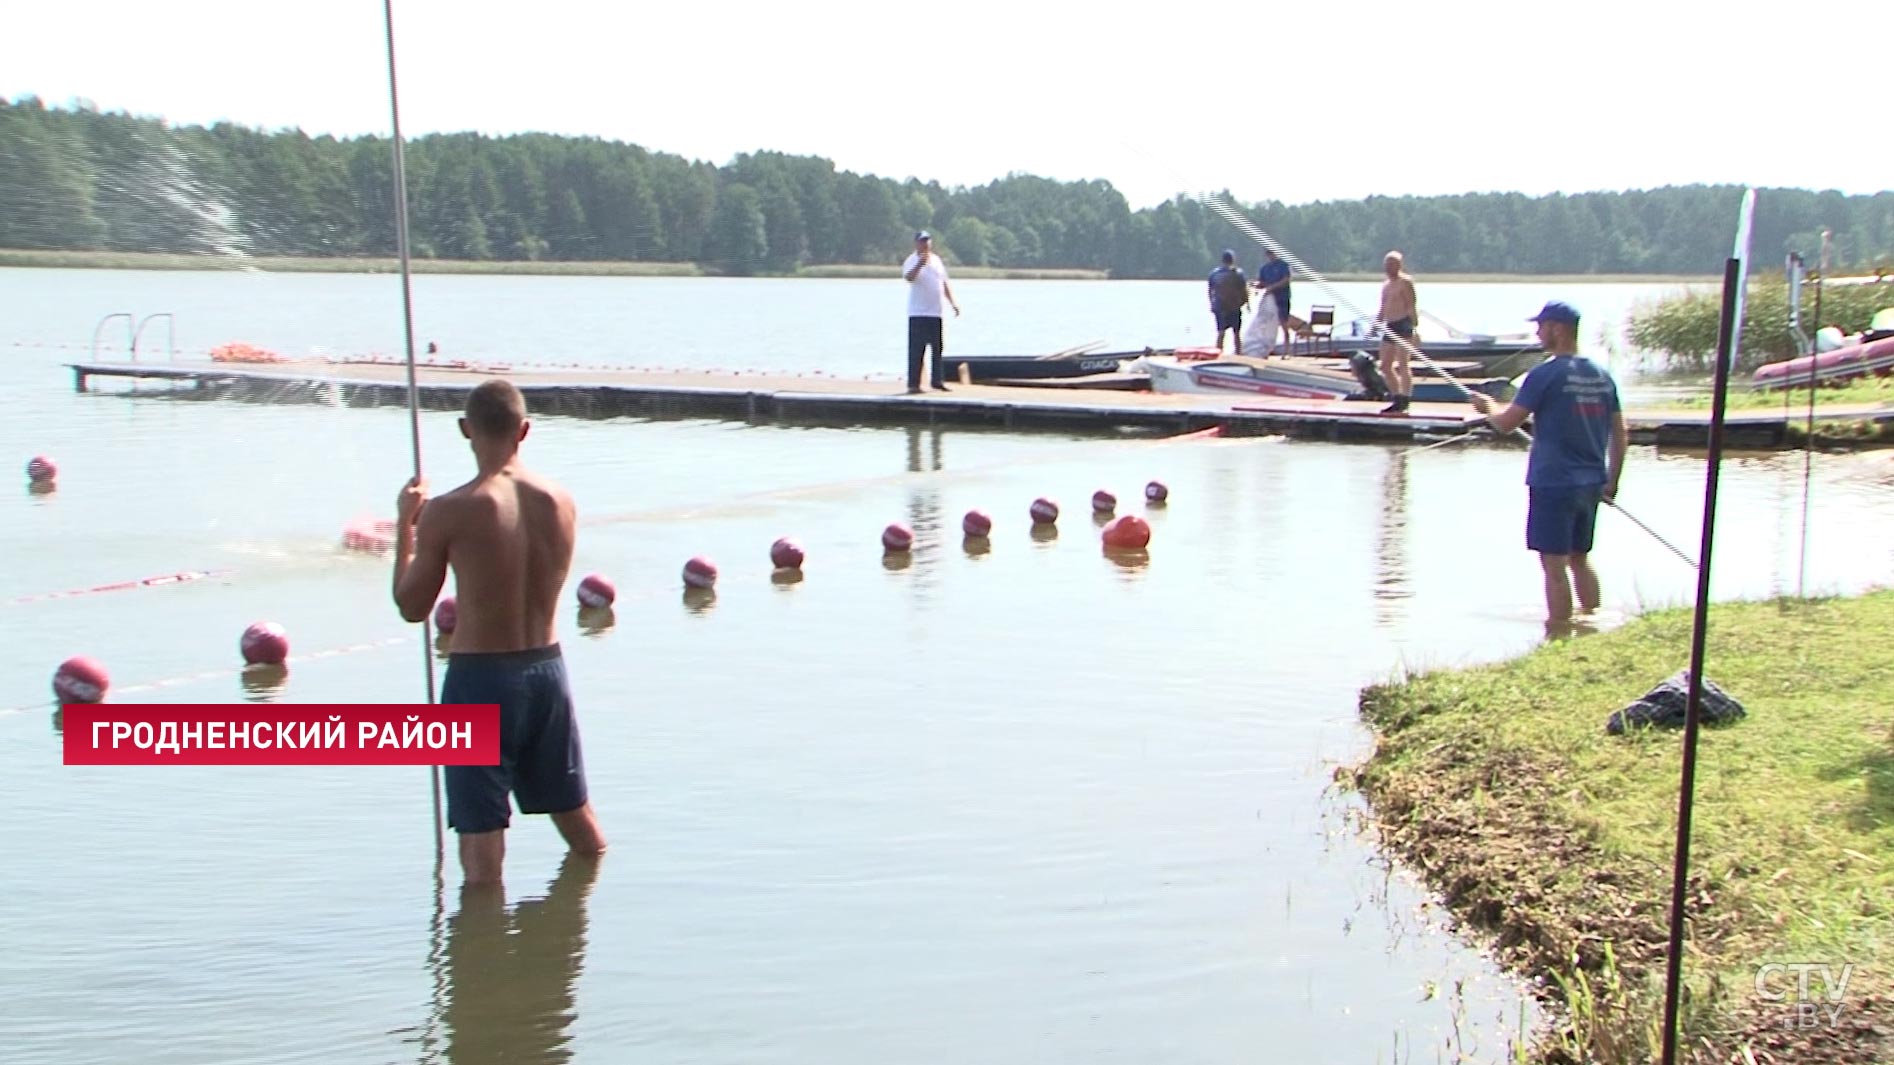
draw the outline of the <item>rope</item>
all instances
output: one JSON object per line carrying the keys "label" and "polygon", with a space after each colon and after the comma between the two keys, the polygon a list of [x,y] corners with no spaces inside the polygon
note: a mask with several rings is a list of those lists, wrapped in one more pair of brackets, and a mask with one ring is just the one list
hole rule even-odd
{"label": "rope", "polygon": [[[400,126],[392,0],[383,0],[387,47],[392,134],[395,206],[407,364],[408,403],[410,412],[414,477],[418,481],[423,474],[412,305],[411,265],[403,139]],[[438,766],[430,766],[434,829],[437,856],[443,848],[440,770]],[[422,647],[427,700],[430,705],[436,701],[429,619],[423,618]]]}

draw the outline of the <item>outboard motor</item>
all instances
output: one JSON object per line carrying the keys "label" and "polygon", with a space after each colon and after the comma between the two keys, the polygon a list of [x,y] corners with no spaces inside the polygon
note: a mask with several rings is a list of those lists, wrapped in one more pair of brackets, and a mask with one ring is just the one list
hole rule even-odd
{"label": "outboard motor", "polygon": [[1374,358],[1364,351],[1357,351],[1349,357],[1349,364],[1354,375],[1371,400],[1384,400],[1390,397],[1385,380],[1379,372]]}

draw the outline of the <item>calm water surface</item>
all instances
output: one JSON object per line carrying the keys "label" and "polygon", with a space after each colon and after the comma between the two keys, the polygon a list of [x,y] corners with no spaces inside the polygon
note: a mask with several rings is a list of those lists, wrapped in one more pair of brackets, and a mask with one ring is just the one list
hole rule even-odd
{"label": "calm water surface", "polygon": [[[1537,567],[1523,549],[1523,453],[1250,440],[1181,443],[893,429],[800,429],[691,421],[541,419],[528,447],[582,502],[578,572],[606,572],[622,592],[608,627],[563,622],[595,797],[614,847],[595,873],[566,863],[543,818],[516,823],[504,906],[468,903],[436,880],[425,769],[65,768],[46,697],[52,666],[74,652],[99,656],[112,672],[127,701],[404,701],[424,698],[427,653],[389,605],[387,563],[336,549],[348,519],[386,512],[409,467],[408,418],[399,411],[172,401],[158,392],[73,395],[57,350],[24,346],[4,356],[13,451],[59,459],[57,494],[0,493],[0,614],[8,625],[0,735],[9,763],[0,951],[0,1048],[20,1062],[327,1062],[1436,1061],[1454,1041],[1475,1060],[1499,1061],[1520,1017],[1519,993],[1424,909],[1425,896],[1371,852],[1327,778],[1367,749],[1353,710],[1358,687],[1406,668],[1493,659],[1540,641]],[[1735,458],[1725,467],[1715,590],[1722,597],[1794,591],[1800,560],[1801,457]],[[1807,578],[1811,590],[1849,590],[1889,578],[1889,489],[1818,459]],[[216,336],[311,348],[349,330],[386,338],[386,279],[312,279],[381,289],[335,311],[250,300],[242,286],[297,280],[165,276],[150,285],[204,286],[204,314],[247,323]],[[1693,572],[1619,515],[1603,515],[1599,559],[1610,607],[1621,613],[1690,598]],[[1637,448],[1625,479],[1624,507],[1694,553],[1702,461]],[[585,300],[549,283],[550,305],[520,293],[477,313],[569,354],[590,334],[563,316]],[[27,340],[59,342],[119,295],[77,295],[70,275],[7,312]],[[1103,486],[1156,530],[1142,565],[1103,557],[1085,500]],[[289,628],[295,659],[281,686],[249,684],[235,666],[239,631],[266,617]],[[424,418],[424,456],[438,486],[472,471],[449,414]],[[228,574],[181,586],[21,602],[22,597],[199,568]],[[652,315],[644,335],[718,336],[730,322],[693,303]],[[797,535],[810,553],[803,582],[772,584],[766,549],[779,535]],[[714,601],[685,601],[678,568],[700,552],[723,568]],[[919,533],[909,565],[884,565],[877,534],[892,519]],[[1025,509],[1041,493],[1065,504],[1057,539],[1035,540]],[[968,551],[957,525],[973,506],[997,519],[987,552]],[[771,329],[807,310],[761,295],[747,310]],[[1146,510],[1141,487],[1155,477],[1173,489],[1169,507]],[[1045,323],[1042,347],[1089,340]],[[861,303],[885,333],[885,292]],[[881,339],[834,347],[862,359]]]}
{"label": "calm water surface", "polygon": [[[891,280],[414,276],[416,345],[436,342],[445,358],[535,363],[831,372],[896,377],[905,369],[905,289],[890,267]],[[64,346],[68,358],[87,354],[100,318],[114,313],[174,315],[172,335],[159,319],[139,342],[142,358],[161,357],[168,342],[197,357],[226,342],[244,341],[293,357],[404,354],[398,277],[369,275],[0,269],[7,323],[4,342]],[[961,281],[954,285],[965,315],[947,323],[947,345],[955,353],[1047,354],[1098,341],[1111,350],[1210,343],[1213,338],[1200,281]],[[1420,276],[1422,307],[1466,332],[1507,333],[1530,329],[1524,320],[1550,298],[1569,299],[1586,314],[1584,348],[1628,368],[1633,357],[1622,338],[1623,321],[1635,303],[1677,290],[1674,284],[1432,284]],[[1345,326],[1351,306],[1371,316],[1378,302],[1377,284],[1339,283],[1328,297],[1311,282],[1296,283],[1293,312],[1306,317],[1312,303],[1330,303]],[[100,357],[123,357],[129,346],[126,323],[119,319],[100,334]]]}

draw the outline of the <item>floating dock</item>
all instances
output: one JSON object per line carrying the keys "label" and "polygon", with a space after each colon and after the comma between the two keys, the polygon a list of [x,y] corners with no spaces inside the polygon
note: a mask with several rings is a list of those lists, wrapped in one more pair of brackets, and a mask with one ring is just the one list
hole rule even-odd
{"label": "floating dock", "polygon": [[[1401,415],[1383,415],[1381,401],[1283,399],[1249,394],[1222,396],[1105,389],[1016,387],[949,383],[949,390],[907,394],[904,383],[810,374],[507,368],[417,363],[415,389],[424,410],[459,410],[469,389],[492,376],[509,379],[526,394],[534,413],[593,418],[715,418],[760,423],[958,426],[1074,432],[1186,432],[1218,427],[1227,435],[1280,435],[1335,440],[1407,440],[1480,432],[1485,420],[1463,403],[1415,403]],[[406,363],[308,360],[258,364],[178,361],[69,363],[76,391],[90,391],[94,378],[162,381],[189,386],[191,397],[357,406],[407,406],[408,378]],[[1707,444],[1709,410],[1627,411],[1633,441],[1684,446]],[[1726,411],[1725,442],[1732,447],[1768,448],[1786,444],[1792,418],[1774,410]],[[1894,421],[1894,410],[1875,403],[1824,408],[1818,420]]]}

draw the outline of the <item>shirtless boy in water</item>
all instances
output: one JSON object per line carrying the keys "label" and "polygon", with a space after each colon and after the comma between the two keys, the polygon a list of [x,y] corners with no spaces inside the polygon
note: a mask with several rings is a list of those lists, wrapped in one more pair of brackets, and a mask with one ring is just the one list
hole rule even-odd
{"label": "shirtless boy in water", "polygon": [[1395,337],[1403,339],[1408,343],[1416,345],[1415,328],[1418,316],[1417,297],[1411,277],[1403,270],[1404,259],[1399,251],[1391,251],[1384,257],[1384,270],[1388,279],[1383,285],[1378,319],[1384,330],[1379,352],[1381,371],[1394,400],[1382,413],[1396,413],[1406,410],[1412,398],[1412,377],[1409,352]]}
{"label": "shirtless boy in water", "polygon": [[470,395],[459,427],[474,451],[478,472],[471,481],[434,500],[427,500],[425,481],[411,479],[398,496],[393,595],[403,619],[415,623],[428,617],[451,564],[456,582],[458,616],[439,702],[500,704],[501,763],[496,766],[446,766],[444,770],[449,825],[459,834],[459,853],[466,884],[497,884],[501,878],[512,793],[522,814],[548,813],[573,853],[601,854],[607,845],[588,799],[579,732],[556,631],[555,609],[574,555],[576,505],[561,486],[525,468],[517,454],[529,428],[523,396],[511,383],[498,379],[480,384]]}

